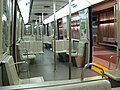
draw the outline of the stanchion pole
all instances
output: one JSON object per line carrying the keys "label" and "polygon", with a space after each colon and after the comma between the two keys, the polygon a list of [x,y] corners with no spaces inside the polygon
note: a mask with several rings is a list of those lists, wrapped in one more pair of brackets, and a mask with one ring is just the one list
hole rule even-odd
{"label": "stanchion pole", "polygon": [[69,0],[69,79],[71,79],[71,0]]}
{"label": "stanchion pole", "polygon": [[117,59],[116,68],[120,70],[120,0],[117,0],[116,13],[116,19],[117,23],[116,21],[117,33]]}
{"label": "stanchion pole", "polygon": [[42,49],[44,53],[44,37],[43,33],[44,29],[43,23],[44,17],[44,13],[42,11],[42,28],[41,32],[42,36],[41,35],[42,43]]}
{"label": "stanchion pole", "polygon": [[55,18],[56,8],[56,0],[53,0],[53,6],[54,18],[54,71],[56,71],[56,37],[55,39],[56,35],[56,22]]}

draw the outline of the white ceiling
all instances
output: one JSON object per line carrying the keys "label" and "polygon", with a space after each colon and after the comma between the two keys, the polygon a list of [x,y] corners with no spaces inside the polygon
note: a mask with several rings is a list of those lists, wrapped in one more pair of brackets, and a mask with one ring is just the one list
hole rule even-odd
{"label": "white ceiling", "polygon": [[[39,15],[35,15],[35,13],[46,13],[49,15],[44,15],[44,19],[48,18],[49,16],[53,14],[53,0],[33,0],[31,11],[30,16],[30,21],[31,23],[34,19],[35,22],[36,18],[38,20],[39,19]],[[56,11],[60,9],[67,4],[68,4],[69,0],[56,0]],[[43,7],[45,6],[50,6],[48,7]]]}

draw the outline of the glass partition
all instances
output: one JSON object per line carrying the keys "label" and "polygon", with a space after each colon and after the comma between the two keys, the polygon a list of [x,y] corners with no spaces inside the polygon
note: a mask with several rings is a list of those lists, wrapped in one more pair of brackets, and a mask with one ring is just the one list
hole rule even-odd
{"label": "glass partition", "polygon": [[21,33],[22,25],[22,17],[20,16],[18,24],[19,24],[18,35],[18,41],[21,37]]}
{"label": "glass partition", "polygon": [[52,23],[49,23],[49,34],[50,36],[53,35]]}
{"label": "glass partition", "polygon": [[13,4],[11,0],[9,0],[9,16],[10,14],[9,19],[9,21],[10,25],[9,23],[10,33],[9,35],[10,39],[10,47],[13,43],[13,35],[12,22],[13,18],[12,20],[13,8],[12,10]]}
{"label": "glass partition", "polygon": [[32,26],[30,24],[28,25],[29,24],[25,25],[25,30],[24,35],[32,35]]}
{"label": "glass partition", "polygon": [[0,43],[1,41],[0,46],[0,64],[2,60],[1,58],[2,54],[2,14],[3,8],[2,10],[3,6],[3,0],[0,0]]}
{"label": "glass partition", "polygon": [[78,12],[77,12],[73,14],[71,20],[71,29],[72,35],[72,39],[78,39],[79,41],[80,37],[80,19],[79,21],[80,17]]}
{"label": "glass partition", "polygon": [[37,35],[37,27],[38,26],[34,25],[33,32],[34,35]]}
{"label": "glass partition", "polygon": [[89,35],[87,33],[89,29],[88,22],[88,8],[84,9],[79,12],[80,20],[80,40],[83,41],[87,41],[88,37],[87,35]]}
{"label": "glass partition", "polygon": [[63,38],[66,39],[68,38],[67,34],[68,36],[67,32],[68,33],[67,25],[68,27],[67,22],[67,17],[63,17],[62,19],[63,25],[63,34],[64,34]]}
{"label": "glass partition", "polygon": [[8,0],[3,0],[3,9],[2,22],[2,27],[3,25],[2,30],[2,45],[3,53],[7,52],[8,42],[9,44],[9,38],[8,40],[9,36],[9,26],[8,28],[9,23],[8,18],[9,20],[8,16],[9,18],[9,4]]}
{"label": "glass partition", "polygon": [[[17,14],[16,17],[17,15],[16,24],[16,42],[18,40],[19,36],[19,26],[20,14],[18,10],[17,10]],[[18,5],[17,8],[18,9]]]}
{"label": "glass partition", "polygon": [[23,20],[22,21],[22,27],[21,34],[21,38],[23,38],[24,34],[25,26]]}

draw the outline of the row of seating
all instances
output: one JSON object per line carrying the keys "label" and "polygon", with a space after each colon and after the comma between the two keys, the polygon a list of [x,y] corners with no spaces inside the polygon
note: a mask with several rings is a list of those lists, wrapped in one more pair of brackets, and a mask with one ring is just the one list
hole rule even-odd
{"label": "row of seating", "polygon": [[43,38],[44,39],[44,43],[51,43],[53,39],[53,35],[48,36],[46,35],[40,36],[42,35],[25,35],[21,38],[25,41],[34,41],[41,40]]}
{"label": "row of seating", "polygon": [[[22,71],[28,71],[29,69],[29,65],[30,61],[35,59],[36,58],[36,54],[40,54],[43,53],[42,41],[24,41],[20,40],[16,45],[17,46],[16,50],[17,48],[17,61],[23,61],[27,62],[27,65],[17,65],[20,67],[16,70],[21,71],[20,66],[24,66],[22,69]],[[24,67],[27,67],[27,69],[23,70]]]}
{"label": "row of seating", "polygon": [[[56,53],[61,53],[70,51],[69,50],[69,40],[56,40]],[[53,42],[53,53],[54,51],[54,40]]]}
{"label": "row of seating", "polygon": [[43,44],[42,46],[42,41],[21,41],[18,43],[17,43],[16,47],[17,45],[17,49],[18,61],[19,59],[22,60],[30,60],[35,59],[36,55],[36,54],[40,54],[43,53],[43,46],[42,48]]}
{"label": "row of seating", "polygon": [[44,44],[52,44],[53,36],[48,36],[44,35],[43,40],[44,38]]}
{"label": "row of seating", "polygon": [[42,41],[21,41],[19,45],[18,43],[18,49],[22,51],[23,51],[27,50],[28,54],[39,54],[43,53],[43,48]]}
{"label": "row of seating", "polygon": [[[74,53],[76,57],[78,55],[83,56],[84,50],[85,42],[76,41],[78,42],[76,43],[74,43],[73,39],[71,43],[72,54],[74,55]],[[56,53],[68,53],[69,51],[69,40],[56,40]],[[53,53],[54,51],[54,40],[53,42]],[[76,46],[76,44],[77,44],[77,45]]]}

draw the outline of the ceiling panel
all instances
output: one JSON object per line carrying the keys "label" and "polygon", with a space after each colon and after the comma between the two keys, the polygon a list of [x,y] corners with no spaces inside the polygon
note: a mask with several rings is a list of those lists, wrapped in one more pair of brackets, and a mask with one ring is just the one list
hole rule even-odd
{"label": "ceiling panel", "polygon": [[[45,13],[48,15],[44,15],[44,19],[48,17],[53,14],[53,0],[33,0],[33,2],[30,15],[30,22],[35,21],[37,19],[38,19],[39,16],[37,15],[34,14],[36,13]],[[56,0],[56,11],[60,9],[67,4],[69,0]]]}

